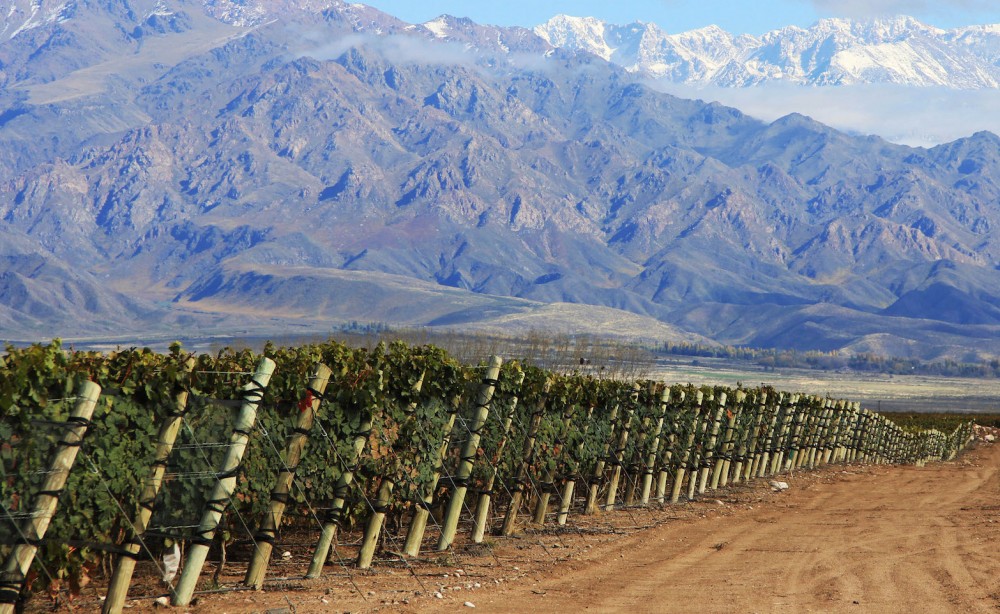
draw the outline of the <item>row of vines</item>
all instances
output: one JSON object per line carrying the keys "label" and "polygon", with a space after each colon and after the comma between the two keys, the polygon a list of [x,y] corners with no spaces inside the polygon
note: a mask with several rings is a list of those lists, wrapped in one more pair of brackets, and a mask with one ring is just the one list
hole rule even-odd
{"label": "row of vines", "polygon": [[[67,351],[56,342],[19,349],[10,347],[0,361],[0,574],[0,613],[42,591],[76,591],[90,578],[103,576],[111,585],[104,611],[120,612],[135,564],[152,565],[169,578],[166,562],[184,546],[184,564],[171,593],[174,604],[183,605],[208,581],[200,572],[207,553],[246,552],[248,586],[262,586],[272,548],[283,531],[313,527],[319,535],[307,577],[317,577],[331,562],[368,568],[378,553],[414,558],[424,549],[449,550],[457,539],[481,543],[487,535],[510,535],[526,523],[566,523],[573,514],[691,500],[710,489],[791,470],[838,462],[915,463],[954,457],[969,441],[970,424],[951,431],[906,432],[885,418],[844,401],[780,392],[768,387],[736,389],[605,379],[582,373],[559,373],[496,358],[478,365],[461,364],[439,348],[395,343],[364,350],[335,343],[191,355],[175,344],[167,354],[135,349],[108,353]],[[338,534],[363,528],[363,539],[353,550],[338,542]],[[71,471],[52,458],[61,454],[76,458]],[[89,401],[87,416],[75,413]]]}

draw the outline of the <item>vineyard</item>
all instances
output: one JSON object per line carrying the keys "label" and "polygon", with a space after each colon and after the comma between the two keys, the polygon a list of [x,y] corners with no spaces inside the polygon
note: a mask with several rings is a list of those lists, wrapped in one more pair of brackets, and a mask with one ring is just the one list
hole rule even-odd
{"label": "vineyard", "polygon": [[[905,430],[889,420],[846,401],[760,388],[699,387],[608,377],[590,371],[558,372],[495,356],[480,364],[463,364],[436,347],[394,343],[363,350],[332,342],[289,348],[266,346],[262,353],[226,349],[214,354],[188,354],[176,343],[166,355],[137,349],[107,353],[68,351],[57,343],[8,349],[0,364],[0,611],[5,614],[44,594],[57,600],[97,580],[107,587],[104,612],[122,612],[135,574],[163,577],[173,605],[187,605],[198,591],[219,588],[219,572],[226,563],[247,567],[242,587],[262,588],[275,545],[286,530],[313,532],[311,562],[299,576],[318,577],[345,569],[366,569],[387,556],[408,565],[424,551],[449,552],[457,542],[475,543],[515,533],[526,524],[571,524],[574,515],[692,500],[730,484],[833,463],[916,463],[952,458],[968,444],[973,425],[963,422],[949,432]],[[209,556],[218,561],[214,577],[204,569]],[[361,533],[358,542],[338,539],[348,532]]]}

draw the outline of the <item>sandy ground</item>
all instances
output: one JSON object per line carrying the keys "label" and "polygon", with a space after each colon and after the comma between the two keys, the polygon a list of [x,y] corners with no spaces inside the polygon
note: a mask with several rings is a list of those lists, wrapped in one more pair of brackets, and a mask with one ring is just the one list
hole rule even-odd
{"label": "sandy ground", "polygon": [[[486,547],[458,545],[454,553],[426,555],[406,565],[388,555],[373,573],[329,566],[327,575],[317,580],[301,580],[309,548],[289,546],[290,558],[276,561],[271,572],[287,579],[269,581],[264,590],[199,595],[193,607],[172,609],[179,612],[298,614],[308,612],[436,612],[471,610],[489,612],[888,612],[1000,612],[1000,444],[982,444],[955,461],[922,467],[836,466],[781,477],[791,489],[777,494],[763,481],[709,493],[700,501],[654,509],[632,509],[571,518],[572,527],[527,528],[514,539],[489,539]],[[138,599],[126,605],[132,613],[154,609],[152,599]],[[244,566],[234,561],[225,580],[235,585]],[[88,611],[96,602],[77,601],[77,611]],[[342,548],[346,559],[351,554],[349,543]]]}
{"label": "sandy ground", "polygon": [[741,510],[725,518],[712,517],[638,533],[611,544],[528,587],[522,586],[482,600],[485,611],[516,612],[540,607],[550,611],[711,612],[997,612],[1000,605],[1000,446],[991,446],[958,462],[927,467],[827,472],[817,480],[794,481],[792,489],[772,504]]}

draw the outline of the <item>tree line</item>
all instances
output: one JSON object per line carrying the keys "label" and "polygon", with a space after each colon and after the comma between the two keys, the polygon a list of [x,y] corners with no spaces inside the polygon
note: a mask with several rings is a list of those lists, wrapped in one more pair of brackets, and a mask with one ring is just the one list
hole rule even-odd
{"label": "tree line", "polygon": [[845,370],[896,375],[907,374],[979,378],[1000,378],[1000,360],[994,358],[988,361],[964,362],[948,359],[937,361],[928,361],[912,358],[885,356],[870,353],[848,354],[837,351],[801,350],[718,345],[708,345],[685,342],[663,342],[658,351],[662,355],[717,358],[746,362],[769,369],[780,368],[797,368],[830,371]]}

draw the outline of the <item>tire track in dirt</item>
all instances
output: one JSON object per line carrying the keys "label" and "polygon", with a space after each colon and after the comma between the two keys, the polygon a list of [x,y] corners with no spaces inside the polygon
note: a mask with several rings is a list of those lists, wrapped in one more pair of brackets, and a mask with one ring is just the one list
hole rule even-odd
{"label": "tire track in dirt", "polygon": [[714,612],[998,612],[1000,606],[1000,446],[995,445],[973,451],[958,461],[921,467],[879,467],[871,470],[829,469],[818,479],[803,475],[791,478],[793,488],[772,505],[663,526],[591,549],[575,564],[558,567],[528,583],[477,598],[477,607],[486,612],[551,611]]}

